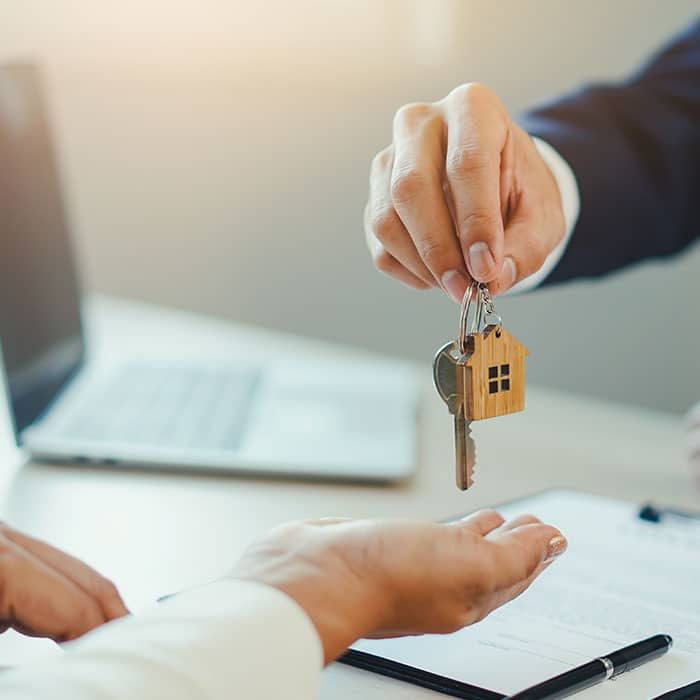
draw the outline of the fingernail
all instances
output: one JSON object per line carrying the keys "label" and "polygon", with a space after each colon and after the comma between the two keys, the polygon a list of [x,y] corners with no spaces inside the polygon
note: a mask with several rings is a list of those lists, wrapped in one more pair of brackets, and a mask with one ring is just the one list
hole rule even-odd
{"label": "fingernail", "polygon": [[468,251],[468,264],[469,270],[472,276],[479,281],[486,281],[493,271],[495,262],[487,244],[482,242],[478,242],[471,245]]}
{"label": "fingernail", "polygon": [[467,280],[465,275],[459,271],[455,270],[451,270],[443,274],[441,278],[441,282],[444,289],[455,302],[460,304],[462,301],[467,288]]}
{"label": "fingernail", "polygon": [[515,284],[517,276],[517,272],[514,260],[510,257],[506,257],[503,266],[501,273],[501,278],[499,286],[505,291]]}
{"label": "fingernail", "polygon": [[547,555],[544,561],[547,562],[551,561],[563,554],[567,548],[567,540],[561,536],[553,537],[548,544]]}

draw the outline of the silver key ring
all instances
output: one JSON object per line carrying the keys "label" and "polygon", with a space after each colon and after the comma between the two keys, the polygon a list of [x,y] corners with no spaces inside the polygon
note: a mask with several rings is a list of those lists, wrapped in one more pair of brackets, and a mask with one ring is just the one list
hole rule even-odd
{"label": "silver key ring", "polygon": [[[469,285],[462,300],[457,342],[458,349],[463,356],[467,352],[466,343],[468,335],[482,331],[490,320],[495,320],[499,328],[499,335],[502,324],[502,319],[495,311],[495,306],[486,285],[472,281]],[[469,313],[471,309],[473,296],[476,296],[476,306],[469,325]]]}
{"label": "silver key ring", "polygon": [[499,329],[499,334],[502,327],[502,319],[500,315],[495,312],[495,308],[493,300],[488,289],[488,286],[482,283],[479,287],[482,297],[483,308],[485,309],[484,328],[489,324],[489,319],[495,322]]}

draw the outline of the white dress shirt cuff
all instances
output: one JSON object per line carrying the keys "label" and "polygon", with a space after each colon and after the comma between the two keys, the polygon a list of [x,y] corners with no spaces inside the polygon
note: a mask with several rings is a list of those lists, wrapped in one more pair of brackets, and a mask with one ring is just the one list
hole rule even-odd
{"label": "white dress shirt cuff", "polygon": [[518,293],[532,290],[541,284],[556,267],[564,253],[568,244],[578,218],[580,206],[580,199],[578,187],[575,176],[571,168],[564,158],[548,143],[536,137],[532,137],[535,144],[540,154],[552,173],[558,185],[561,198],[565,224],[565,235],[561,242],[549,253],[540,269],[531,275],[525,278],[511,288],[508,293]]}
{"label": "white dress shirt cuff", "polygon": [[122,619],[105,625],[75,642],[65,645],[66,654],[47,663],[0,674],[0,698],[70,698],[74,700],[131,700],[138,698],[177,700],[240,698],[310,700],[318,696],[323,658],[320,640],[310,619],[292,599],[275,589],[255,583],[229,579],[180,594],[141,615]]}

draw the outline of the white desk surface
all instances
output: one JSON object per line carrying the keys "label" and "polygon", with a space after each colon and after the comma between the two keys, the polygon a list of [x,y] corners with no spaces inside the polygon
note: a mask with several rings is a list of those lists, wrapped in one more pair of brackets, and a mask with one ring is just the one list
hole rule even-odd
{"label": "white desk surface", "polygon": [[[13,444],[3,402],[0,424],[0,515],[14,526],[41,537],[81,557],[114,580],[132,609],[139,610],[161,595],[224,574],[246,544],[272,526],[285,520],[335,515],[358,517],[405,516],[436,519],[494,504],[549,487],[571,487],[637,502],[653,499],[657,503],[697,508],[700,496],[686,463],[684,427],[679,417],[529,386],[526,412],[474,425],[478,462],[476,486],[465,494],[456,491],[453,472],[452,422],[432,387],[430,357],[415,370],[425,378],[419,429],[419,467],[414,479],[397,486],[373,486],[244,477],[219,477],[63,467],[27,462]],[[135,303],[99,298],[87,306],[88,324],[101,357],[117,354],[131,343],[160,350],[230,362],[239,354],[285,353],[293,358],[332,354],[352,359],[366,354],[311,341]],[[337,700],[440,697],[434,693],[337,665],[324,672],[322,697]],[[28,642],[9,636],[0,645],[1,652],[21,647],[25,659]]]}

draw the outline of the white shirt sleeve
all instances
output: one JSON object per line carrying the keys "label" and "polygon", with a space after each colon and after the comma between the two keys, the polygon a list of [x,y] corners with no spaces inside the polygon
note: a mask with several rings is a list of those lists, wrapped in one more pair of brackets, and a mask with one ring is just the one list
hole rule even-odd
{"label": "white shirt sleeve", "polygon": [[531,275],[525,278],[512,287],[507,293],[517,293],[532,290],[541,284],[554,269],[560,260],[566,249],[578,218],[580,206],[580,197],[576,178],[571,168],[564,158],[548,143],[536,137],[532,137],[535,144],[541,156],[550,169],[559,187],[565,222],[565,235],[561,242],[549,253],[540,269]]}
{"label": "white shirt sleeve", "polygon": [[263,585],[230,579],[178,595],[145,614],[112,622],[65,646],[66,653],[45,663],[0,673],[0,697],[4,700],[146,700],[250,700],[313,700],[318,695],[323,657],[321,644],[314,626],[303,610],[291,599],[277,590]]}

